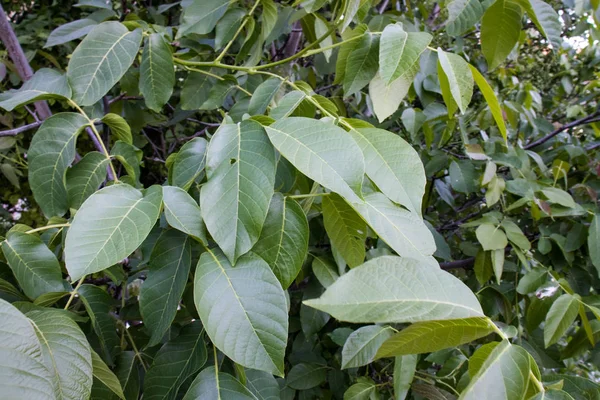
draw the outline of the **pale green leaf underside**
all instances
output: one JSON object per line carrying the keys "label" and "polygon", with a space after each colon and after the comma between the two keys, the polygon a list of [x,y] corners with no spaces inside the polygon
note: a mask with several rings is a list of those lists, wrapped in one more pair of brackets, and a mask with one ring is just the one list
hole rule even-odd
{"label": "pale green leaf underside", "polygon": [[8,111],[12,111],[15,107],[27,104],[33,101],[56,98],[71,98],[71,89],[68,84],[66,76],[57,71],[52,69],[43,68],[39,70],[17,90],[10,90],[0,94],[0,107]]}
{"label": "pale green leaf underside", "polygon": [[353,332],[347,339],[342,350],[342,369],[358,367],[366,365],[373,361],[380,346],[393,335],[393,330],[389,327],[374,325],[362,327]]}
{"label": "pale green leaf underside", "polygon": [[67,234],[65,247],[66,265],[73,282],[88,274],[101,271],[120,261],[131,254],[144,240],[157,220],[162,202],[162,190],[158,185],[146,189],[144,194],[138,190],[126,184],[118,184],[104,188],[90,196],[83,204],[77,213]]}
{"label": "pale green leaf underside", "polygon": [[264,114],[271,101],[281,86],[282,82],[280,79],[274,78],[270,78],[259,85],[254,91],[248,107],[248,111],[250,115],[259,115]]}
{"label": "pale green leaf underside", "polygon": [[384,83],[389,85],[400,77],[405,75],[418,63],[420,56],[432,40],[432,36],[428,33],[424,32],[405,32],[399,24],[386,26],[382,34],[379,52],[379,73]]}
{"label": "pale green leaf underside", "polygon": [[438,56],[439,62],[446,77],[452,97],[463,114],[466,112],[472,96],[474,83],[474,79],[468,64],[463,58],[455,54],[445,52],[438,48]]}
{"label": "pale green leaf underside", "polygon": [[304,301],[304,304],[329,313],[338,320],[359,323],[413,322],[446,319],[453,319],[483,316],[483,312],[473,292],[457,278],[444,271],[425,266],[422,261],[392,256],[381,256],[353,269],[341,277],[318,299]]}
{"label": "pale green leaf underside", "polygon": [[474,26],[480,19],[485,11],[480,0],[454,0],[447,4],[448,18],[446,25],[446,31],[449,35],[456,36],[460,35]]}
{"label": "pale green leaf underside", "polygon": [[202,220],[200,208],[194,199],[184,190],[178,187],[172,186],[163,186],[163,200],[165,215],[168,224],[174,228],[189,235],[193,236],[205,244],[207,243],[206,234],[206,230]]}
{"label": "pale green leaf underside", "polygon": [[222,252],[213,249],[201,255],[195,274],[194,291],[195,304],[203,324],[212,342],[224,353],[235,362],[245,367],[260,370],[283,376],[284,358],[288,329],[288,319],[285,295],[279,282],[265,261],[252,253],[242,256],[233,268]]}
{"label": "pale green leaf underside", "polygon": [[521,0],[520,2],[524,7],[528,15],[542,33],[552,45],[554,51],[558,51],[561,46],[562,40],[561,36],[562,28],[559,15],[558,14],[551,5],[541,0]]}

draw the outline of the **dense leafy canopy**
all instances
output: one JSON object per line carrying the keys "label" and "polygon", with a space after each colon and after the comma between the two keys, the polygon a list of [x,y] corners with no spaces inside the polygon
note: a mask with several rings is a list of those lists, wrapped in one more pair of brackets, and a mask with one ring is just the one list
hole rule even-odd
{"label": "dense leafy canopy", "polygon": [[599,399],[600,321],[600,140],[600,2],[596,0],[182,0],[67,0],[12,2],[0,10],[0,39],[5,45],[0,66],[0,184],[0,397],[54,399],[247,399],[251,400],[332,399]]}

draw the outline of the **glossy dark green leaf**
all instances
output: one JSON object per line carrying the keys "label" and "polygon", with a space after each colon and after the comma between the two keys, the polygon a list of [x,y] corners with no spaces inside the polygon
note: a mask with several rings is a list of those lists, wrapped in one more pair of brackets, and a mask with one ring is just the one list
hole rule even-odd
{"label": "glossy dark green leaf", "polygon": [[60,113],[52,116],[45,121],[33,138],[28,153],[29,170],[28,179],[35,198],[46,217],[61,216],[68,211],[68,197],[65,182],[65,176],[68,166],[73,162],[76,152],[75,143],[78,135],[89,121],[81,115],[76,113]]}
{"label": "glossy dark green leaf", "polygon": [[141,288],[139,300],[141,314],[145,324],[151,332],[151,336],[148,346],[153,346],[159,343],[175,317],[188,277],[191,265],[191,238],[184,233],[174,230],[167,230],[159,238],[154,248],[151,256],[147,278]]}
{"label": "glossy dark green leaf", "polygon": [[31,299],[35,299],[44,294],[54,292],[62,292],[68,289],[66,283],[62,278],[61,267],[56,257],[36,234],[29,234],[17,231],[12,231],[7,234],[7,239],[1,242],[2,251],[14,275],[25,294]]}
{"label": "glossy dark green leaf", "polygon": [[205,244],[207,243],[206,234],[206,230],[202,220],[200,208],[195,200],[185,191],[179,187],[169,186],[163,186],[163,199],[165,215],[167,222],[174,228],[189,235],[193,236],[201,241]]}
{"label": "glossy dark green leaf", "polygon": [[183,383],[190,378],[206,363],[207,353],[204,341],[202,324],[198,320],[184,327],[179,335],[162,346],[154,358],[153,363],[146,373],[144,381],[144,396],[148,399],[175,399]]}
{"label": "glossy dark green leaf", "polygon": [[231,375],[223,372],[219,372],[212,366],[205,369],[199,374],[195,378],[182,400],[198,400],[209,399],[232,400],[256,400],[257,398],[241,383]]}
{"label": "glossy dark green leaf", "polygon": [[103,153],[95,152],[89,152],[81,160],[67,171],[66,178],[66,185],[69,202],[69,207],[75,209],[79,209],[85,200],[96,191],[105,180],[107,175],[107,168],[109,161]]}
{"label": "glossy dark green leaf", "polygon": [[38,100],[67,98],[71,98],[71,89],[64,74],[52,69],[43,68],[39,70],[17,90],[10,90],[0,94],[0,107],[8,111],[12,111],[16,107],[30,103]]}
{"label": "glossy dark green leaf", "polygon": [[284,289],[288,288],[300,271],[308,249],[309,229],[308,222],[302,209],[295,200],[284,196],[280,193],[275,193],[270,203],[267,216],[259,238],[252,250],[267,262],[275,274]]}
{"label": "glossy dark green leaf", "polygon": [[284,292],[279,282],[265,261],[252,253],[240,257],[234,268],[222,252],[215,250],[210,250],[201,255],[195,274],[194,289],[195,304],[203,324],[213,344],[235,362],[245,367],[268,372],[283,376],[283,363],[287,338],[288,325],[287,308]]}
{"label": "glossy dark green leaf", "polygon": [[142,192],[126,184],[120,184],[107,187],[95,193],[86,200],[77,213],[67,233],[65,246],[66,266],[73,281],[79,280],[82,276],[95,272],[101,271],[120,261],[132,253],[143,241],[150,232],[158,217],[162,202],[162,189],[158,186],[153,186]]}
{"label": "glossy dark green leaf", "polygon": [[174,64],[170,46],[159,32],[149,35],[145,43],[140,68],[140,81],[139,88],[147,106],[154,111],[159,112],[169,99],[172,93],[175,82],[175,75]]}
{"label": "glossy dark green leaf", "polygon": [[358,329],[351,334],[346,341],[343,347],[342,354],[342,369],[354,368],[366,365],[373,361],[378,350],[384,342],[393,336],[394,332],[390,327],[374,325],[369,326],[364,326]]}
{"label": "glossy dark green leaf", "polygon": [[73,98],[79,105],[88,106],[92,105],[102,98],[121,78],[132,64],[137,54],[142,37],[142,29],[137,29],[131,32],[120,22],[110,21],[98,25],[90,32],[74,51],[69,62],[67,73],[68,80],[73,90]]}
{"label": "glossy dark green leaf", "polygon": [[206,158],[207,141],[203,138],[194,138],[183,145],[175,157],[172,168],[172,185],[188,190],[196,179],[201,173],[204,170]]}

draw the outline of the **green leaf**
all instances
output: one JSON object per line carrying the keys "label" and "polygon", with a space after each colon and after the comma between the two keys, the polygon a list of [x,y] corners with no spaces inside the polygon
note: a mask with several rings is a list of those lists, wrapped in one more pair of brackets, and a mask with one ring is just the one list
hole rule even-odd
{"label": "green leaf", "polygon": [[179,335],[162,346],[154,358],[153,364],[148,370],[144,379],[144,397],[148,400],[173,400],[177,398],[177,394],[181,386],[199,370],[205,363],[207,359],[207,353],[204,341],[203,328],[199,320],[185,326]]}
{"label": "green leaf", "polygon": [[[495,93],[483,75],[473,66],[469,64],[473,78],[480,90],[489,107],[493,117],[504,140],[507,141],[507,131],[502,110]],[[480,0],[472,0],[477,2]]]}
{"label": "green leaf", "polygon": [[208,99],[210,90],[213,84],[211,81],[209,76],[205,74],[197,72],[189,72],[185,81],[181,93],[181,106],[182,110],[198,110],[206,101]]}
{"label": "green leaf", "polygon": [[127,400],[131,399],[136,400],[139,398],[140,384],[140,380],[138,368],[138,360],[134,351],[125,351],[120,354],[116,364],[115,373],[118,378],[124,393]]}
{"label": "green leaf", "polygon": [[136,185],[137,186],[141,186],[139,181],[141,173],[140,172],[140,165],[143,155],[143,151],[132,145],[120,140],[118,140],[110,151],[111,156],[117,159],[123,166],[127,174]]}
{"label": "green leaf", "polygon": [[100,381],[121,399],[126,400],[120,383],[118,379],[112,371],[108,367],[96,352],[92,350],[91,352],[92,362],[92,370],[94,378]]}
{"label": "green leaf", "polygon": [[347,42],[340,46],[340,49],[337,57],[334,84],[339,84],[343,82],[345,77],[347,60],[350,54],[357,47],[359,42],[364,39],[349,41],[347,40],[360,36],[365,35],[367,27],[364,23],[351,30],[345,30],[342,34],[342,39],[349,42]]}
{"label": "green leaf", "polygon": [[506,235],[499,226],[496,226],[490,223],[482,223],[476,230],[476,235],[484,250],[497,250],[504,249],[508,244],[507,240]]}
{"label": "green leaf", "polygon": [[573,323],[577,317],[579,309],[579,295],[564,294],[553,302],[546,316],[544,330],[544,344],[547,347],[557,342],[566,332]]}
{"label": "green leaf", "polygon": [[214,28],[227,9],[230,2],[229,0],[187,0],[182,3],[183,10],[183,14],[181,18],[181,24],[177,33],[176,40],[186,35],[194,33],[199,35],[210,33]]}
{"label": "green leaf", "polygon": [[404,257],[409,257],[417,259],[422,259],[426,258],[434,253],[436,249],[435,242],[433,236],[423,221],[418,215],[403,208],[394,203],[382,194],[376,192],[365,196],[364,202],[360,203],[352,203],[352,205],[378,235],[397,253]]}
{"label": "green leaf", "polygon": [[437,50],[439,63],[447,80],[452,97],[463,114],[465,113],[471,100],[473,92],[474,80],[468,63],[461,57],[455,54],[445,52],[439,48]]}
{"label": "green leaf", "polygon": [[202,220],[200,208],[194,199],[184,190],[178,187],[170,186],[163,186],[163,199],[165,215],[168,224],[178,230],[196,238],[205,244],[208,243],[206,237],[206,230]]}
{"label": "green leaf", "polygon": [[465,319],[420,322],[409,326],[393,336],[383,343],[377,352],[377,358],[380,358],[433,352],[471,342],[487,335],[494,331],[490,321],[486,318],[469,318]]}
{"label": "green leaf", "polygon": [[589,228],[587,241],[589,256],[600,277],[600,214],[596,214],[593,218],[591,224]]}
{"label": "green leaf", "polygon": [[133,62],[137,54],[142,37],[141,28],[131,32],[122,24],[114,21],[109,21],[98,25],[90,32],[74,51],[68,65],[67,76],[73,91],[73,100],[81,106],[91,106],[103,97],[123,76]]}
{"label": "green leaf", "polygon": [[142,192],[126,184],[120,184],[104,188],[90,196],[83,204],[75,216],[66,236],[65,250],[66,266],[72,280],[76,281],[88,274],[101,271],[120,261],[131,254],[143,241],[150,232],[158,217],[162,201],[162,189],[158,186],[153,186]]}
{"label": "green leaf", "polygon": [[183,145],[177,154],[173,163],[172,171],[172,184],[182,188],[187,191],[205,168],[207,141],[203,138],[194,138]]}
{"label": "green leaf", "polygon": [[[415,322],[432,320],[477,317],[483,316],[483,311],[472,291],[458,279],[447,272],[424,265],[420,261],[392,256],[382,256],[367,262],[342,276],[332,285],[325,292],[319,299],[303,301],[306,305],[327,312],[340,321],[384,323],[389,322]],[[388,283],[394,281],[394,286]]]}
{"label": "green leaf", "polygon": [[54,377],[46,367],[40,342],[30,321],[16,308],[4,300],[0,298],[0,319],[3,323],[0,332],[0,352],[2,359],[0,366],[0,386],[2,390],[2,396],[6,398],[20,399],[24,398],[50,400],[56,399],[57,393],[54,386]]}
{"label": "green leaf", "polygon": [[275,27],[277,23],[278,15],[277,3],[272,0],[262,0],[261,3],[263,11],[262,16],[262,24],[261,35],[263,39],[267,39]]}
{"label": "green leaf", "polygon": [[89,284],[83,284],[78,291],[79,297],[84,305],[98,339],[103,359],[107,361],[110,365],[114,364],[113,360],[120,350],[120,340],[117,334],[116,327],[116,322],[114,318],[111,314],[114,300],[106,291],[99,287]]}
{"label": "green leaf", "polygon": [[485,11],[480,0],[454,0],[447,4],[448,15],[448,19],[446,23],[446,31],[449,35],[456,36],[462,35],[465,32],[473,27],[480,19]]}
{"label": "green leaf", "polygon": [[406,397],[411,386],[415,373],[418,360],[418,355],[406,355],[404,356],[396,357],[394,364],[394,372],[393,379],[395,400],[404,400]]}
{"label": "green leaf", "polygon": [[152,333],[147,347],[151,347],[159,343],[175,318],[179,304],[183,294],[190,270],[192,257],[191,238],[184,233],[174,230],[167,230],[161,234],[152,252],[147,278],[141,287],[139,299],[140,310],[144,323]]}
{"label": "green leaf", "polygon": [[[470,383],[461,394],[459,400],[478,400],[484,398],[491,400],[502,399],[520,399],[524,397],[526,392],[529,380],[530,362],[530,356],[524,349],[516,345],[512,345],[505,339],[493,349],[477,373],[471,379]],[[492,386],[496,390],[489,390]]]}
{"label": "green leaf", "polygon": [[76,154],[75,142],[77,137],[89,120],[77,113],[60,113],[52,116],[44,122],[33,138],[28,153],[29,172],[28,177],[30,185],[36,201],[47,218],[64,215],[68,210],[68,197],[65,182],[65,176],[67,169],[74,159]]}
{"label": "green leaf", "polygon": [[124,118],[117,114],[112,113],[108,113],[101,119],[103,123],[109,126],[113,135],[116,139],[124,142],[130,145],[134,144],[133,143],[131,129],[129,125]]}
{"label": "green leaf", "polygon": [[381,122],[397,111],[402,101],[407,94],[418,70],[414,68],[387,85],[385,83],[378,74],[369,82],[369,95],[373,104],[373,110],[380,122]]}
{"label": "green leaf", "polygon": [[381,41],[379,51],[379,74],[385,85],[389,85],[401,77],[412,71],[418,62],[421,55],[425,50],[433,38],[429,33],[423,32],[405,32],[400,24],[390,24],[385,27],[381,36]]}
{"label": "green leaf", "polygon": [[311,265],[313,272],[320,284],[325,288],[331,286],[339,277],[339,275],[335,268],[333,264],[324,257],[315,257]]}
{"label": "green leaf", "polygon": [[257,115],[264,114],[271,101],[280,88],[282,83],[281,79],[273,78],[269,78],[264,82],[259,85],[254,91],[249,103],[248,112],[251,115]]}
{"label": "green leaf", "polygon": [[353,208],[346,203],[339,195],[333,193],[323,198],[322,203],[323,219],[326,230],[331,242],[340,253],[348,265],[352,268],[364,263],[365,253],[365,242],[367,235],[367,225],[356,212]]}
{"label": "green leaf", "polygon": [[358,378],[361,380],[359,382],[354,384],[348,388],[344,394],[343,399],[346,400],[368,400],[374,398],[378,398],[377,393],[377,387],[371,379],[367,378]]}
{"label": "green leaf", "polygon": [[278,151],[302,173],[327,188],[339,194],[350,201],[361,201],[357,194],[361,193],[361,189],[364,172],[364,160],[360,149],[349,135],[342,129],[333,125],[312,119],[297,117],[293,117],[280,120],[265,128],[271,141]]}
{"label": "green leaf", "polygon": [[44,294],[52,292],[61,292],[66,290],[67,284],[62,278],[61,267],[56,257],[44,243],[36,234],[29,234],[17,231],[11,231],[7,234],[7,238],[1,244],[2,251],[11,269],[21,288],[30,299],[35,299]]}
{"label": "green leaf", "polygon": [[259,400],[280,400],[280,389],[277,381],[272,374],[263,371],[249,370],[245,370],[246,376],[246,386],[251,393]]}
{"label": "green leaf", "polygon": [[286,118],[294,114],[297,109],[302,110],[301,106],[306,100],[307,95],[303,92],[298,90],[293,91],[288,93],[279,101],[278,100],[277,106],[270,111],[269,116],[274,119],[281,119]]}
{"label": "green leaf", "polygon": [[524,8],[528,15],[540,31],[548,40],[552,46],[553,50],[557,51],[561,48],[562,40],[561,36],[562,30],[560,19],[558,14],[551,5],[541,0],[520,0],[519,3]]}
{"label": "green leaf", "polygon": [[482,51],[487,61],[489,69],[494,69],[502,63],[510,53],[518,41],[521,29],[521,20],[523,11],[520,5],[516,2],[512,0],[496,0],[486,11],[483,17],[481,27],[481,45]]}
{"label": "green leaf", "polygon": [[300,205],[294,200],[284,196],[280,193],[275,193],[270,203],[268,213],[258,241],[253,248],[254,252],[265,260],[271,268],[284,289],[289,287],[300,271],[308,249],[309,231],[308,221]]}
{"label": "green leaf", "polygon": [[232,400],[256,400],[257,398],[241,383],[231,375],[226,373],[216,371],[215,367],[211,366],[203,370],[196,377],[182,400],[198,400],[209,399]]}
{"label": "green leaf", "polygon": [[372,325],[370,326],[364,326],[356,330],[349,336],[344,344],[342,351],[342,369],[353,368],[360,367],[369,364],[373,361],[380,346],[394,334],[392,328],[384,326]]}
{"label": "green leaf", "polygon": [[301,364],[294,365],[288,374],[286,381],[287,386],[299,390],[306,390],[318,386],[327,380],[327,372],[328,368],[327,366],[313,363],[299,363]]}
{"label": "green leaf", "polygon": [[[283,376],[284,357],[287,340],[288,322],[286,299],[280,284],[266,262],[252,253],[240,257],[235,267],[231,266],[224,254],[217,250],[213,251],[209,250],[201,255],[196,271],[194,285],[194,298],[198,313],[213,344],[235,362],[245,367],[264,371]],[[266,312],[270,318],[264,318]]]}
{"label": "green leaf", "polygon": [[347,60],[346,65],[343,83],[344,96],[348,97],[358,92],[371,81],[378,71],[379,43],[379,37],[368,33],[359,40],[355,47],[349,55]]}
{"label": "green leaf", "polygon": [[30,103],[34,101],[50,99],[71,98],[71,89],[68,83],[65,75],[55,70],[45,68],[39,70],[17,90],[10,90],[0,94],[0,107],[8,111],[12,111],[16,107]]}
{"label": "green leaf", "polygon": [[147,106],[158,113],[167,102],[171,96],[175,82],[175,72],[173,59],[170,46],[159,32],[149,35],[144,46],[140,68],[140,79],[139,88]]}
{"label": "green leaf", "polygon": [[246,15],[246,10],[239,8],[230,8],[224,15],[216,26],[215,41],[215,49],[221,49],[232,39],[243,20]]}
{"label": "green leaf", "polygon": [[58,398],[67,400],[71,399],[76,400],[88,398],[91,392],[93,378],[91,348],[85,336],[77,324],[69,317],[61,313],[48,310],[36,310],[26,313],[40,342],[46,368],[51,372],[56,393]]}
{"label": "green leaf", "polygon": [[212,138],[207,152],[206,171],[208,182],[202,186],[200,197],[201,213],[209,232],[230,261],[234,264],[238,258],[249,251],[259,238],[274,190],[276,166],[275,153],[262,127],[254,121],[248,120],[241,123],[222,125]]}
{"label": "green leaf", "polygon": [[418,153],[413,149],[411,145],[398,135],[382,129],[370,128],[364,128],[349,131],[361,149],[365,158],[366,174],[389,199],[420,215],[422,206],[422,199],[425,193],[426,178],[424,169]]}
{"label": "green leaf", "polygon": [[343,13],[342,11],[343,19],[343,24],[341,30],[342,33],[350,24],[359,11],[361,4],[361,0],[349,0],[344,3]]}
{"label": "green leaf", "polygon": [[549,202],[561,205],[565,207],[572,208],[578,207],[570,194],[567,192],[558,188],[552,187],[542,188],[541,192],[547,197]]}
{"label": "green leaf", "polygon": [[478,186],[476,182],[477,177],[475,171],[473,163],[469,161],[462,160],[460,161],[453,161],[450,165],[449,172],[451,185],[454,190],[463,193],[471,193],[478,190]]}
{"label": "green leaf", "polygon": [[73,209],[79,209],[85,200],[94,193],[105,180],[107,175],[107,168],[109,160],[106,156],[98,152],[89,152],[81,160],[67,171],[66,176],[66,185],[69,202],[69,207]]}
{"label": "green leaf", "polygon": [[531,400],[572,400],[575,399],[566,392],[562,390],[558,390],[550,389],[539,393],[528,399]]}
{"label": "green leaf", "polygon": [[88,34],[99,22],[89,18],[83,18],[81,19],[72,21],[59,26],[50,33],[46,42],[43,48],[47,48],[66,43],[73,40],[78,39]]}

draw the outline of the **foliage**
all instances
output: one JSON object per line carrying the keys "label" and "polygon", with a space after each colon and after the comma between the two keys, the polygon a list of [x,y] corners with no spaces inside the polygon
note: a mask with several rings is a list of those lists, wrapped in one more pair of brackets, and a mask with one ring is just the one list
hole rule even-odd
{"label": "foliage", "polygon": [[[0,387],[7,398],[82,399],[440,399],[600,399],[598,377],[600,317],[600,159],[597,152],[600,133],[600,6],[598,0],[448,0],[444,1],[314,0],[184,0],[180,2],[82,0],[53,2],[14,2],[4,8],[36,74],[26,80],[8,45],[1,64],[0,124],[0,177],[3,209],[0,267],[1,352]],[[42,121],[32,108],[47,103],[53,114]]]}

